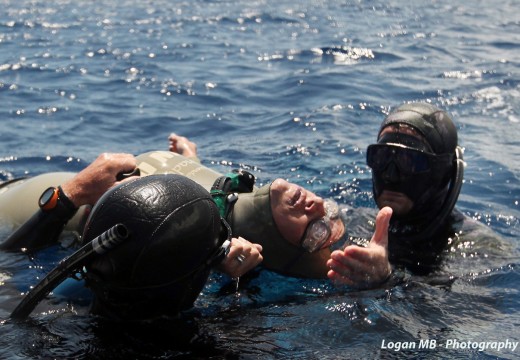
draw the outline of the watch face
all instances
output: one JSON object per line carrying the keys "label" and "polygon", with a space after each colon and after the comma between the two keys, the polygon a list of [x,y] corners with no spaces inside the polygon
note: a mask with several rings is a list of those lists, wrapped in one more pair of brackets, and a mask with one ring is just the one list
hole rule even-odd
{"label": "watch face", "polygon": [[39,206],[42,207],[43,207],[49,203],[53,197],[56,189],[52,187],[50,187],[44,191],[39,200]]}

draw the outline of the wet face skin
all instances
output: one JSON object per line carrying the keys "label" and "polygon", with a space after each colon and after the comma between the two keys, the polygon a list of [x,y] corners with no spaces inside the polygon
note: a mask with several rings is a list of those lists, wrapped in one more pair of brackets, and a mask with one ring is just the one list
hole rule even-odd
{"label": "wet face skin", "polygon": [[[408,214],[413,207],[414,203],[408,196],[402,193],[384,190],[381,194],[376,200],[379,210],[386,206],[391,207],[395,215],[402,216]],[[422,141],[425,141],[423,137],[415,130],[408,126],[400,124],[402,125],[391,125],[387,127],[383,130],[379,136],[380,139],[384,134],[391,132],[397,132],[410,135],[416,137]]]}
{"label": "wet face skin", "polygon": [[[282,179],[277,179],[270,185],[270,198],[272,214],[277,227],[283,237],[292,244],[297,246],[301,246],[301,241],[305,231],[310,222],[320,218],[325,217],[324,199],[298,185],[290,183]],[[340,239],[344,232],[344,225],[340,218],[331,223],[331,235],[328,242],[324,243],[322,248],[326,247]]]}
{"label": "wet face skin", "polygon": [[299,244],[307,226],[310,222],[325,215],[324,200],[320,197],[298,185],[290,183],[282,179],[277,179],[271,185],[270,190],[271,208],[274,220],[282,236],[291,243],[295,245]]}

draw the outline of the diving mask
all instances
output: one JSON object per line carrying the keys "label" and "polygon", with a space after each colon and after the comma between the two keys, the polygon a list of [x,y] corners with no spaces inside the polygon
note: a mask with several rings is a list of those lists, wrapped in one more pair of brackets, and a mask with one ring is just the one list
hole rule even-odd
{"label": "diving mask", "polygon": [[309,223],[301,240],[301,246],[310,253],[314,252],[321,249],[326,245],[332,242],[331,236],[334,222],[341,221],[339,218],[339,206],[333,199],[327,199],[324,203],[325,213],[326,213],[324,217],[314,220]]}
{"label": "diving mask", "polygon": [[443,154],[439,155],[396,144],[374,144],[367,147],[367,164],[375,171],[383,171],[392,160],[397,165],[401,173],[406,176],[429,172],[437,172],[439,168],[449,166],[453,158],[453,154]]}

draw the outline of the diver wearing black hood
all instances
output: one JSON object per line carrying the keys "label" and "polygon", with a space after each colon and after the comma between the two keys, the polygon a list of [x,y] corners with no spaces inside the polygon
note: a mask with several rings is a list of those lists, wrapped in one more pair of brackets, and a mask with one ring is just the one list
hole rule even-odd
{"label": "diver wearing black hood", "polygon": [[389,114],[382,123],[378,135],[378,143],[367,148],[367,163],[372,169],[374,197],[379,208],[390,206],[393,210],[389,231],[389,256],[391,262],[403,262],[411,266],[417,265],[415,271],[428,264],[432,265],[440,259],[440,251],[446,247],[448,238],[454,234],[451,225],[454,217],[461,217],[454,212],[454,207],[461,189],[463,174],[462,150],[457,143],[457,130],[451,118],[446,112],[426,103],[412,103],[400,106]]}
{"label": "diver wearing black hood", "polygon": [[202,186],[183,176],[172,174],[163,174],[137,178],[109,189],[97,202],[87,219],[82,238],[84,246],[65,259],[32,289],[26,295],[10,316],[14,319],[25,319],[44,297],[68,276],[83,277],[94,295],[91,311],[95,314],[118,321],[130,321],[149,320],[163,316],[172,317],[192,307],[206,282],[212,268],[222,262],[228,253],[231,243],[231,228],[220,216],[218,208],[209,193]]}
{"label": "diver wearing black hood", "polygon": [[87,242],[115,224],[124,224],[129,231],[129,239],[105,254],[96,258],[86,266],[85,279],[94,292],[93,313],[117,319],[147,319],[159,316],[175,315],[181,311],[191,308],[206,282],[212,267],[222,261],[225,255],[226,240],[231,240],[229,228],[221,219],[216,206],[208,192],[194,181],[179,175],[169,174],[143,177],[123,184],[110,190],[100,198],[89,217],[83,235],[83,241]]}
{"label": "diver wearing black hood", "polygon": [[380,210],[376,220],[376,233],[382,228],[377,224],[377,219],[383,213],[391,217],[387,235],[375,241],[376,235],[367,246],[358,246],[372,231],[365,225],[373,219],[373,210],[361,208],[350,210],[346,227],[357,236],[362,236],[343,249],[333,251],[327,265],[331,268],[327,276],[335,283],[367,288],[418,280],[434,284],[450,285],[458,277],[489,269],[492,259],[503,261],[504,257],[516,252],[514,247],[479,221],[466,216],[455,208],[462,184],[464,165],[462,151],[458,144],[456,127],[448,114],[433,105],[425,103],[410,103],[398,107],[385,118],[378,133],[377,144],[370,145],[367,150],[367,163],[372,169],[374,198]]}

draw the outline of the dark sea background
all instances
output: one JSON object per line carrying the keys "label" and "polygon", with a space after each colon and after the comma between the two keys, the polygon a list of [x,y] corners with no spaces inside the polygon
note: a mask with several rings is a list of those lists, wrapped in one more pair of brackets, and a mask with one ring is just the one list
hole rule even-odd
{"label": "dark sea background", "polygon": [[[167,150],[167,135],[174,131],[197,142],[202,163],[225,173],[240,166],[257,175],[259,185],[281,176],[350,207],[375,207],[371,193],[371,173],[365,162],[365,148],[374,141],[380,123],[389,110],[407,101],[428,101],[451,112],[459,131],[459,143],[465,150],[465,180],[457,207],[504,238],[517,251],[520,247],[520,4],[517,0],[316,1],[202,1],[142,1],[2,0],[0,14],[0,181],[52,171],[79,171],[104,151],[138,154],[152,150]],[[5,321],[23,293],[71,251],[55,246],[30,258],[23,254],[0,254],[0,359],[233,359],[395,359],[399,358],[472,359],[519,358],[520,350],[455,350],[439,346],[430,349],[393,351],[382,349],[382,342],[456,339],[460,341],[520,341],[520,278],[518,258],[498,260],[483,269],[461,268],[466,275],[448,287],[419,282],[408,286],[368,291],[337,290],[327,281],[303,281],[262,270],[238,285],[223,275],[213,274],[195,308],[184,320],[123,327],[108,325],[88,314],[88,299],[71,301],[52,296],[24,323]]]}

